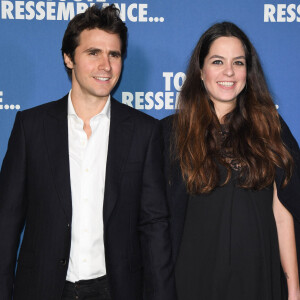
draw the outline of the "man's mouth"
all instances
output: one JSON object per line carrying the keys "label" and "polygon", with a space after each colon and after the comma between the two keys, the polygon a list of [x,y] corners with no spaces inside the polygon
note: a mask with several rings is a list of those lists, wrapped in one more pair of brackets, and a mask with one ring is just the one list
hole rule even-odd
{"label": "man's mouth", "polygon": [[107,77],[98,77],[94,76],[93,78],[94,78],[101,81],[107,81],[111,78]]}

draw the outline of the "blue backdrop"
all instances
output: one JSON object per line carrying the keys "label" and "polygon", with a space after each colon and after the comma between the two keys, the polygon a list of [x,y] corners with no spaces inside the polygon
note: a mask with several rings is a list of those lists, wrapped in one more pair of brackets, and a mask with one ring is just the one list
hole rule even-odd
{"label": "blue backdrop", "polygon": [[[113,95],[121,102],[126,103],[159,119],[173,112],[177,94],[185,77],[186,65],[192,50],[201,34],[211,25],[216,22],[226,20],[234,22],[246,32],[259,53],[270,89],[281,114],[288,124],[296,139],[300,141],[299,123],[300,107],[299,95],[300,75],[300,22],[300,0],[270,0],[266,2],[259,0],[245,1],[225,0],[188,0],[184,1],[176,0],[141,0],[137,2],[126,0],[115,4],[121,9],[122,15],[129,29],[128,53],[125,60],[121,81]],[[70,83],[64,69],[60,51],[62,38],[68,22],[75,14],[94,4],[107,5],[113,2],[90,0],[86,1],[76,0],[44,1],[6,1],[0,0],[0,108],[0,162],[3,158],[16,112],[43,103],[60,98],[70,90]]]}

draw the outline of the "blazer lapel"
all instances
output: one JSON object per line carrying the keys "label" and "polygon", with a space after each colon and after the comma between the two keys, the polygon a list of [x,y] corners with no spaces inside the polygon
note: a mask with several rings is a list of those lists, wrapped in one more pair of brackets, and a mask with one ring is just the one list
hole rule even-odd
{"label": "blazer lapel", "polygon": [[69,157],[68,144],[68,129],[67,106],[68,95],[63,98],[53,103],[53,104],[46,115],[44,121],[44,126],[49,159],[50,165],[52,169],[52,174],[56,189],[67,219],[67,223],[71,224],[72,212],[71,187],[70,182]]}
{"label": "blazer lapel", "polygon": [[106,225],[116,203],[118,196],[121,177],[123,168],[127,158],[131,143],[133,130],[133,121],[127,107],[117,102],[115,99],[111,98],[111,119],[109,137],[108,151],[106,169],[105,191],[104,196],[104,203],[103,212],[104,226]]}

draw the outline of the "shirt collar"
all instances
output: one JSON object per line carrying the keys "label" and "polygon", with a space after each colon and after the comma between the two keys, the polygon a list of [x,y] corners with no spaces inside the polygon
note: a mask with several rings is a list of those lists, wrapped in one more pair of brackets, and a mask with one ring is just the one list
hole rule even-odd
{"label": "shirt collar", "polygon": [[[111,107],[111,96],[109,95],[105,105],[101,112],[96,115],[91,119],[93,119],[98,116],[103,115],[110,119]],[[77,117],[78,118],[79,118],[74,108],[71,98],[71,89],[68,95],[68,116],[72,116],[72,115]]]}

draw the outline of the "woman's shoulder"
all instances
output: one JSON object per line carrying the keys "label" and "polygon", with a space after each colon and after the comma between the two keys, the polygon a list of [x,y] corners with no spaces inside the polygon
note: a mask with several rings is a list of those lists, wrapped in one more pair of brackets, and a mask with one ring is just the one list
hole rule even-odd
{"label": "woman's shoulder", "polygon": [[279,199],[299,222],[300,222],[300,175],[300,150],[298,144],[296,140],[292,134],[288,126],[281,116],[280,118],[281,128],[281,137],[284,144],[292,156],[294,161],[293,172],[292,176],[287,185],[283,189],[282,184],[285,177],[284,169],[278,168],[276,170],[276,175],[275,180],[276,182],[278,195]]}
{"label": "woman's shoulder", "polygon": [[293,158],[297,160],[298,158],[300,161],[300,151],[299,146],[296,140],[290,130],[288,126],[284,120],[281,116],[279,116],[280,120],[281,128],[281,138],[284,144],[288,149]]}

